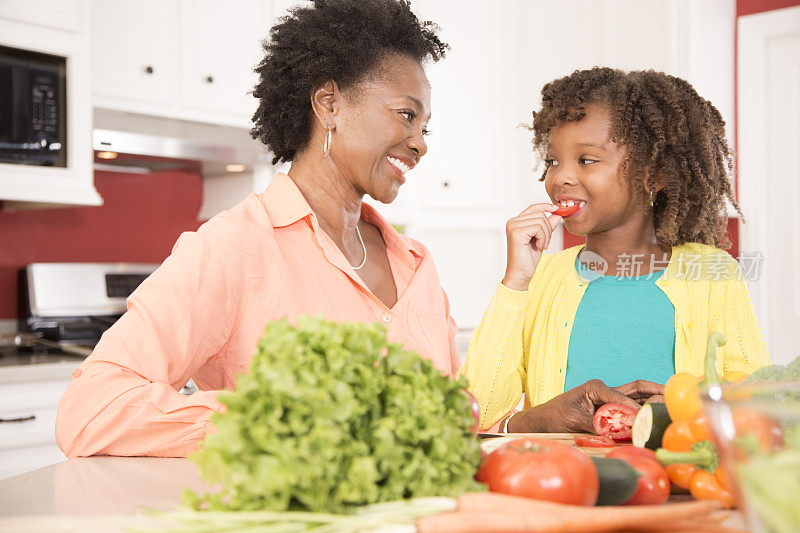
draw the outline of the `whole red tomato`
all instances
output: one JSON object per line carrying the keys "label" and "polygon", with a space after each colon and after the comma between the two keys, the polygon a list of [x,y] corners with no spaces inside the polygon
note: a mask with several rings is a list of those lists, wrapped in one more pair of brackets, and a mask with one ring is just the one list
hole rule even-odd
{"label": "whole red tomato", "polygon": [[613,458],[627,460],[634,457],[638,457],[658,462],[654,451],[646,448],[641,448],[634,446],[619,446],[610,451],[606,455],[607,458]]}
{"label": "whole red tomato", "polygon": [[491,491],[567,504],[582,505],[594,505],[597,499],[599,490],[599,478],[594,464],[589,457],[576,448],[562,443],[527,437],[512,441],[502,446],[487,456],[482,463],[476,476],[477,480],[487,484]]}
{"label": "whole red tomato", "polygon": [[667,501],[670,495],[671,489],[669,477],[666,471],[659,463],[648,458],[638,457],[625,457],[624,459],[629,462],[640,475],[636,492],[629,500],[625,502],[626,505],[661,504]]}

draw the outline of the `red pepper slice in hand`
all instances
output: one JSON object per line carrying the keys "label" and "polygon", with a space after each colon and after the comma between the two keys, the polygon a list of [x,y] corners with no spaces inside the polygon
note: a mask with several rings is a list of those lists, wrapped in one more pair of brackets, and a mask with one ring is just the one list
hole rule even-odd
{"label": "red pepper slice in hand", "polygon": [[558,208],[551,213],[561,217],[568,216],[573,214],[581,207],[577,204],[570,206],[562,206],[555,204],[553,205]]}

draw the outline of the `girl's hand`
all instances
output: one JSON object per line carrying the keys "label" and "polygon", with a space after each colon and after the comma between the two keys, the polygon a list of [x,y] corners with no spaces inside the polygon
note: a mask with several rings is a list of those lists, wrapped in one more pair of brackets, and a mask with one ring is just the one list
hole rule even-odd
{"label": "girl's hand", "polygon": [[519,215],[509,220],[506,227],[507,239],[507,268],[502,282],[506,287],[516,290],[525,291],[541,258],[543,251],[549,247],[552,232],[562,220],[560,216],[552,215],[548,218],[547,213],[552,213],[558,207],[548,203],[532,204]]}

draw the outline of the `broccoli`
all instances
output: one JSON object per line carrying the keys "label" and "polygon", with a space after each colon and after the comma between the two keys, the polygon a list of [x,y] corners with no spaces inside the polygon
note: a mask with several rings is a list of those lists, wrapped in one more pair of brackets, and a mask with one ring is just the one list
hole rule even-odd
{"label": "broccoli", "polygon": [[778,381],[782,379],[784,374],[786,371],[786,367],[779,365],[770,365],[762,368],[756,371],[745,380],[749,382],[772,381]]}
{"label": "broccoli", "polygon": [[778,365],[773,365],[764,367],[756,371],[745,380],[748,382],[777,382],[800,381],[800,356],[786,366]]}
{"label": "broccoli", "polygon": [[786,368],[786,372],[785,376],[790,380],[800,380],[800,356],[795,359],[795,360],[788,364]]}

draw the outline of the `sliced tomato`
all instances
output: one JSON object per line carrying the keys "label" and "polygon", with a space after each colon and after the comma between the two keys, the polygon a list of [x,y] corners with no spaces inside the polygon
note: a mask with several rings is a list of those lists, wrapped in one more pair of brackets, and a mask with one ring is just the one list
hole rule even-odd
{"label": "sliced tomato", "polygon": [[638,410],[625,405],[613,403],[608,403],[597,409],[593,418],[593,428],[598,435],[607,435],[616,441],[623,441],[630,440],[631,436],[632,426]]}
{"label": "sliced tomato", "polygon": [[564,217],[564,216],[568,216],[575,213],[579,209],[579,205],[575,204],[571,206],[562,206],[554,204],[557,208],[557,210],[552,212],[552,214]]}
{"label": "sliced tomato", "polygon": [[616,444],[611,438],[606,435],[599,435],[595,436],[587,435],[575,435],[573,437],[576,446],[583,447],[614,447]]}

